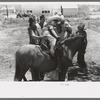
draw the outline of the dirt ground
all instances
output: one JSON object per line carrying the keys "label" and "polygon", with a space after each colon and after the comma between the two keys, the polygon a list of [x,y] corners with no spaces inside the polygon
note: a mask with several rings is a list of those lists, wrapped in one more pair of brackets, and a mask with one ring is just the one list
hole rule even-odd
{"label": "dirt ground", "polygon": [[[27,20],[22,19],[18,19],[16,20],[12,20],[3,22],[3,23],[0,27],[0,81],[13,81],[14,77],[15,69],[15,53],[18,49],[20,47],[25,44],[27,44],[29,43],[29,39],[27,31],[28,26],[29,25],[25,23],[28,23]],[[67,81],[88,81],[100,81],[100,37],[100,33],[92,30],[91,29],[87,29],[88,40],[88,44],[85,57],[86,59],[86,60],[88,71],[89,72],[88,75],[84,75],[80,74],[77,73],[78,66],[74,66],[69,68],[68,73],[69,71],[69,80]],[[29,78],[27,79],[31,79],[30,74],[30,72],[29,72],[25,75]],[[76,62],[76,54],[75,56],[72,62]]]}

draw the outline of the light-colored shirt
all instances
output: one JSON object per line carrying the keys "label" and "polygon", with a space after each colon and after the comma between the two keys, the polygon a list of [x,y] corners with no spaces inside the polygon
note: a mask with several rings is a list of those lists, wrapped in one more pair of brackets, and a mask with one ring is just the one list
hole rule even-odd
{"label": "light-colored shirt", "polygon": [[41,36],[41,32],[42,32],[41,26],[37,23],[36,22],[37,31],[38,31],[40,36]]}

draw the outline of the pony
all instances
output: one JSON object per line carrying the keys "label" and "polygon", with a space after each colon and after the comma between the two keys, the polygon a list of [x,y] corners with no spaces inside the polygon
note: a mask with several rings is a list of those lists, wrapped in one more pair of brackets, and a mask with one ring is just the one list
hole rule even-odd
{"label": "pony", "polygon": [[[82,49],[82,45],[84,42],[84,37],[81,35],[74,35],[61,41],[57,43],[55,47],[56,55],[58,55],[59,61],[59,67],[60,65],[59,70],[60,68],[59,77],[59,81],[65,81],[65,79],[68,80],[68,76],[67,71],[70,66],[73,66],[72,62],[74,55],[78,52],[80,52],[81,47]],[[80,66],[80,63],[79,64]]]}
{"label": "pony", "polygon": [[[16,60],[15,71],[14,81],[21,81],[22,79],[26,80],[25,75],[25,73],[29,70],[27,69],[31,68],[32,74],[32,80],[35,81],[39,81],[39,73],[42,72],[42,73],[49,72],[55,70],[58,65],[60,70],[59,75],[59,81],[64,81],[65,79],[66,73],[68,69],[68,67],[72,65],[72,60],[77,51],[79,51],[80,48],[83,41],[83,37],[79,35],[76,35],[76,36],[66,39],[64,39],[61,41],[57,43],[56,44],[54,48],[55,52],[55,54],[54,58],[50,57],[50,55],[42,50],[40,46],[38,45],[30,45],[32,44],[22,46],[19,50],[18,49],[15,56]],[[58,64],[59,62],[59,66]]]}
{"label": "pony", "polygon": [[56,64],[54,60],[52,59],[51,58],[48,53],[44,52],[39,45],[34,45],[28,44],[30,45],[25,45],[23,46],[16,52],[15,57],[16,61],[15,64],[16,62],[15,67],[15,74],[14,81],[21,81],[23,78],[26,82],[25,73],[29,70],[27,69],[31,68],[32,74],[32,80],[35,81],[39,81],[39,72],[44,72],[42,73],[47,72],[49,72],[55,69],[56,69],[55,64]]}

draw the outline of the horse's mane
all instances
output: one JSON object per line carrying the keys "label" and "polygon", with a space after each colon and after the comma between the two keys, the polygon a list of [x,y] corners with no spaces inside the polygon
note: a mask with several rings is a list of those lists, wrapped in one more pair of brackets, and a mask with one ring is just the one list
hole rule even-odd
{"label": "horse's mane", "polygon": [[78,39],[82,38],[82,36],[80,35],[74,35],[68,38],[63,39],[60,43],[61,44],[65,44],[66,45],[77,40]]}

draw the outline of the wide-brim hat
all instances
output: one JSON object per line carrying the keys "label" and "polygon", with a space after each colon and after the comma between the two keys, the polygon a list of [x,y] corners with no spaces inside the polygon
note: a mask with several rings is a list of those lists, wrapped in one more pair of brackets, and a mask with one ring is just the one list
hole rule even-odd
{"label": "wide-brim hat", "polygon": [[64,18],[62,18],[59,16],[54,16],[50,17],[47,21],[47,25],[48,24],[52,21],[59,21],[57,22],[61,21],[64,21]]}
{"label": "wide-brim hat", "polygon": [[60,12],[58,12],[58,15],[62,15],[62,13]]}

